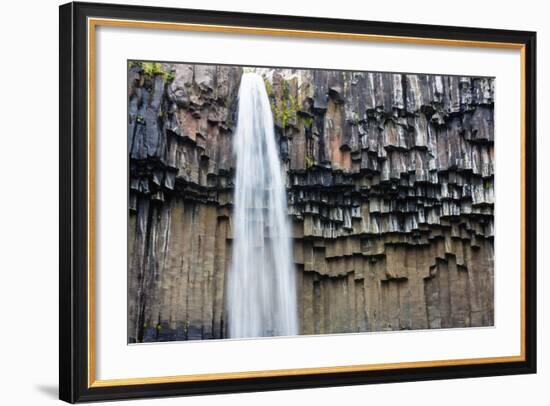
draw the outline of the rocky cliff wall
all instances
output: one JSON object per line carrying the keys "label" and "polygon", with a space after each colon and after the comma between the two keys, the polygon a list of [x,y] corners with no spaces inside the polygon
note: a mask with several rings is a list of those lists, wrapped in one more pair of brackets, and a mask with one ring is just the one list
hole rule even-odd
{"label": "rocky cliff wall", "polygon": [[[494,147],[493,102],[494,80],[489,78],[311,70],[255,69],[264,76],[273,111],[282,161],[286,168],[289,214],[292,220],[302,334],[480,326],[493,325],[493,173]],[[128,332],[129,342],[224,338],[226,329],[225,278],[230,263],[232,231],[231,223],[234,161],[231,148],[239,83],[243,68],[227,66],[131,63],[128,78],[129,115],[128,138],[130,164],[128,242],[129,257],[128,284],[129,315]]]}

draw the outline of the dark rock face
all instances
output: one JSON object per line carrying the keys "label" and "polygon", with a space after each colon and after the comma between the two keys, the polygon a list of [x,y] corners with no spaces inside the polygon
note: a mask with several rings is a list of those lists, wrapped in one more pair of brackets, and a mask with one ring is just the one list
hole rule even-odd
{"label": "dark rock face", "polygon": [[[292,220],[302,334],[480,326],[493,325],[493,245],[494,171],[493,79],[428,75],[281,69],[256,69],[265,79],[275,121],[281,157],[286,168],[289,211]],[[163,64],[161,73],[147,74],[138,63],[129,68],[129,111],[128,142],[130,165],[130,195],[128,242],[129,258],[128,283],[129,311],[128,336],[130,342],[223,338],[225,334],[225,277],[230,263],[234,160],[231,146],[239,84],[243,67]]]}

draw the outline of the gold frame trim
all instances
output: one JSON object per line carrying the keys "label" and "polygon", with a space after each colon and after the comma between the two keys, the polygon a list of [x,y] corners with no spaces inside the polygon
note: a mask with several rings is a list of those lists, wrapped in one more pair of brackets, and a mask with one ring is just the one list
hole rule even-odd
{"label": "gold frame trim", "polygon": [[[522,362],[526,360],[525,286],[525,159],[526,125],[525,118],[526,86],[526,48],[524,44],[514,43],[493,42],[381,35],[267,28],[200,24],[176,23],[100,18],[88,18],[87,24],[88,62],[88,200],[88,272],[87,276],[88,290],[88,388],[94,388],[133,385],[207,381],[231,379],[257,378],[370,371],[389,370],[403,368],[417,368],[482,364],[492,364],[510,362]],[[520,158],[521,170],[520,189],[521,193],[520,250],[520,355],[511,356],[389,363],[289,369],[198,374],[153,377],[95,380],[95,337],[94,333],[95,321],[94,309],[95,305],[94,250],[95,230],[94,232],[95,150],[95,31],[96,26],[124,27],[203,32],[212,32],[255,35],[349,40],[424,45],[511,49],[520,51],[520,79],[521,83],[520,120]]]}

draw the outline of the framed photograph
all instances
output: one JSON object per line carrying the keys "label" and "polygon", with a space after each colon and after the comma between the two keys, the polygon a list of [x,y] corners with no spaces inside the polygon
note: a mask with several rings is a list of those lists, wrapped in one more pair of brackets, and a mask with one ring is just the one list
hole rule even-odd
{"label": "framed photograph", "polygon": [[536,201],[535,82],[536,34],[532,32],[82,3],[70,3],[60,7],[60,397],[68,402],[299,388],[529,373],[536,372]]}

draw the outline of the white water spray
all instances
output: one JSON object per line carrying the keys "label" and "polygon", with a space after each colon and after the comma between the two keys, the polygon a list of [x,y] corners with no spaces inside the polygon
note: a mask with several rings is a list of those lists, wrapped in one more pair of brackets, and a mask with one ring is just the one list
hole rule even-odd
{"label": "white water spray", "polygon": [[288,218],[285,186],[274,133],[274,124],[269,100],[262,77],[254,73],[243,73],[239,91],[238,119],[233,148],[236,156],[236,172],[233,223],[234,235],[232,253],[232,261],[228,282],[228,332],[230,338],[298,335],[298,324],[295,273],[293,263],[290,228]]}

